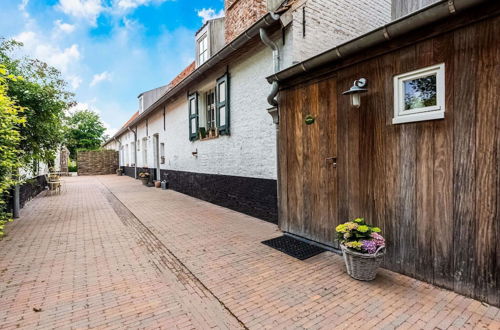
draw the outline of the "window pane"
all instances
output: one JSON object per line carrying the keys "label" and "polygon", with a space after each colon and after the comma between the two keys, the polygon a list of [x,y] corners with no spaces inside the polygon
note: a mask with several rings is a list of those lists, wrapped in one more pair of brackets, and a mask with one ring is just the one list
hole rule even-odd
{"label": "window pane", "polygon": [[406,81],[404,81],[405,103],[404,110],[408,110],[433,106],[437,105],[437,94],[436,75],[435,74],[428,76]]}
{"label": "window pane", "polygon": [[196,118],[192,118],[191,121],[191,133],[196,133]]}
{"label": "window pane", "polygon": [[226,125],[226,115],[225,106],[223,106],[219,108],[219,114],[220,122],[220,126],[222,126]]}
{"label": "window pane", "polygon": [[195,100],[197,99],[193,98],[190,101],[190,114],[194,115],[196,112]]}
{"label": "window pane", "polygon": [[225,102],[226,97],[225,94],[225,82],[223,82],[219,84],[218,93],[219,91],[219,102]]}

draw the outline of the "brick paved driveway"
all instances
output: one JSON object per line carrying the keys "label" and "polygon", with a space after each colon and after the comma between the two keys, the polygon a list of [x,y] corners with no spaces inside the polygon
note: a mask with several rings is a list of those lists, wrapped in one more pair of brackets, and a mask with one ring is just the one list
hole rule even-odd
{"label": "brick paved driveway", "polygon": [[39,195],[22,210],[21,218],[8,226],[8,236],[0,242],[0,328],[194,328],[198,329],[215,328],[326,328],[474,328],[500,329],[500,310],[479,302],[383,269],[376,280],[368,283],[352,280],[345,274],[342,259],[333,253],[327,252],[304,261],[299,261],[263,245],[260,241],[279,235],[275,225],[171,191],[143,187],[138,181],[126,177],[103,176],[93,177],[66,178],[61,196]]}

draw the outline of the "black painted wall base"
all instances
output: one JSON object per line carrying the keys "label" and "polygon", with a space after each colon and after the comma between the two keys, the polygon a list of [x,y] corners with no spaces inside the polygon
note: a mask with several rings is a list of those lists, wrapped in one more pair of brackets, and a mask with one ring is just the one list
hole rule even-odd
{"label": "black painted wall base", "polygon": [[152,179],[150,180],[157,180],[156,176],[156,172],[157,172],[155,168],[143,168],[137,167],[137,173],[139,176],[139,173],[144,172],[149,172]]}
{"label": "black painted wall base", "polygon": [[[152,180],[157,180],[156,175],[156,169],[154,168],[147,168],[137,167],[137,175],[142,172],[149,172],[152,177]],[[120,167],[122,168],[124,175],[134,178],[135,176],[135,168],[133,167],[125,166]]]}
{"label": "black painted wall base", "polygon": [[124,175],[134,178],[135,176],[135,169],[136,168],[127,166],[123,166],[121,167]]}
{"label": "black painted wall base", "polygon": [[276,180],[244,177],[209,174],[168,170],[161,170],[161,180],[167,179],[170,185],[170,189],[243,213],[253,216],[272,223],[277,223],[277,184]]}
{"label": "black painted wall base", "polygon": [[[46,185],[47,185],[45,175],[41,175],[31,179],[26,180],[26,182],[22,183],[19,188],[19,196],[20,208],[23,208],[27,202],[36,196],[45,189]],[[12,212],[13,204],[13,191],[11,191],[7,197],[8,199],[6,208],[7,212]]]}

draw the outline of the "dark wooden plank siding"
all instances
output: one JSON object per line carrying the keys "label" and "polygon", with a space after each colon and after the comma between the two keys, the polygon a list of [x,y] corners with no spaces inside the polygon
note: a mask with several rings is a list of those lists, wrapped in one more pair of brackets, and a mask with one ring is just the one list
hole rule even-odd
{"label": "dark wooden plank siding", "polygon": [[453,127],[454,117],[453,100],[455,87],[452,52],[454,48],[453,39],[450,35],[443,35],[431,40],[433,47],[433,63],[428,64],[445,63],[445,86],[449,86],[445,91],[445,120],[439,120],[433,121],[434,127],[433,135],[434,173],[434,214],[433,218],[435,236],[433,249],[434,253],[434,283],[447,287],[453,287],[453,266],[453,230],[453,208]]}
{"label": "dark wooden plank siding", "polygon": [[480,299],[488,301],[497,300],[500,290],[496,286],[497,277],[500,276],[496,262],[496,247],[494,243],[500,238],[496,237],[496,229],[500,224],[496,215],[496,176],[498,176],[496,162],[496,143],[499,127],[496,127],[496,119],[499,115],[500,58],[499,54],[500,34],[500,19],[490,25],[485,22],[478,24],[476,34],[478,58],[475,76],[477,94],[476,105],[476,186],[476,246],[475,267],[476,272],[475,293]]}
{"label": "dark wooden plank siding", "polygon": [[[281,230],[286,231],[288,230],[287,226],[288,222],[283,220],[288,218],[288,205],[287,182],[282,179],[287,177],[287,157],[278,157],[278,225]],[[280,97],[280,102],[282,105],[279,109],[279,119],[277,143],[278,150],[278,154],[286,154],[288,142],[287,135],[287,119],[289,116],[286,111],[292,108],[292,104],[290,103],[290,96],[283,93]]]}
{"label": "dark wooden plank siding", "polygon": [[[453,215],[454,221],[453,229],[454,253],[454,289],[460,292],[474,293],[475,269],[474,260],[476,236],[475,205],[476,198],[475,191],[475,129],[476,103],[475,80],[470,78],[475,74],[477,60],[477,52],[475,48],[474,29],[461,29],[454,34],[454,46],[455,52],[453,58],[455,85],[460,86],[460,90],[453,91],[455,116],[454,117],[454,157],[453,161],[454,171],[454,191],[455,195]],[[470,63],[470,65],[465,65],[462,63]]]}
{"label": "dark wooden plank siding", "polygon": [[[333,231],[336,224],[363,215],[368,221],[382,227],[389,247],[384,263],[385,267],[500,306],[499,290],[500,258],[499,180],[500,78],[500,17],[493,17],[443,33],[376,57],[323,71],[281,91],[283,113],[280,137],[280,164],[286,164],[287,174],[280,174],[280,179],[287,182],[287,211],[301,216],[279,219],[283,229],[314,239]],[[445,63],[446,108],[445,119],[393,125],[393,75],[440,63]],[[349,98],[340,94],[351,87],[353,80],[367,77],[369,91],[362,96],[362,106],[358,109],[349,107]],[[336,151],[337,171],[331,172],[320,164],[330,151]],[[318,115],[316,129],[305,128],[301,123],[308,113]],[[332,191],[320,189],[326,178],[335,184]],[[320,208],[329,208],[335,214],[325,217]],[[324,144],[310,144],[318,139]],[[324,109],[330,109],[329,115],[324,115]],[[332,237],[330,244],[336,245]]]}
{"label": "dark wooden plank siding", "polygon": [[302,145],[302,157],[303,163],[302,170],[305,175],[297,177],[302,177],[302,196],[303,200],[302,215],[302,220],[301,222],[302,228],[301,232],[314,239],[320,234],[312,228],[313,224],[312,211],[314,207],[313,203],[317,196],[317,192],[313,188],[315,176],[313,172],[313,163],[315,162],[314,143],[312,135],[313,131],[309,127],[304,125],[304,120],[308,114],[312,114],[317,117],[317,113],[313,113],[313,104],[317,104],[317,102],[313,102],[313,91],[318,85],[314,84],[306,86],[299,91],[303,101],[301,109],[301,116],[298,117],[297,126],[302,127],[302,136],[298,136]]}

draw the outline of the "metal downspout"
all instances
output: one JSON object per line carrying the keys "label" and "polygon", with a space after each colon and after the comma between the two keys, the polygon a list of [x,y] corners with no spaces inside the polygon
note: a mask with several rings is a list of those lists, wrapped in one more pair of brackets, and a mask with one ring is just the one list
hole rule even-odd
{"label": "metal downspout", "polygon": [[[273,63],[274,73],[279,72],[280,70],[280,51],[278,45],[268,36],[267,32],[264,28],[260,28],[259,33],[260,33],[260,37],[263,43],[267,46],[272,49],[273,53]],[[274,107],[278,106],[278,101],[277,103],[276,97],[279,87],[277,81],[273,81],[271,91],[267,98],[268,103]],[[280,19],[278,15],[276,19]]]}
{"label": "metal downspout", "polygon": [[[279,154],[279,115],[278,106],[279,104],[276,98],[279,90],[279,84],[277,81],[273,81],[270,93],[267,97],[267,101],[272,107],[268,109],[268,113],[272,116],[275,127],[275,134],[276,148],[275,152],[276,158],[277,180],[277,197],[278,219],[278,226],[279,224],[279,214],[280,196],[281,186],[280,177]],[[261,27],[259,30],[260,37],[263,43],[270,48],[273,52],[273,63],[274,73],[280,72],[280,50],[278,45],[272,40],[270,38],[265,29]],[[275,21],[279,19],[280,15],[274,13],[270,13],[270,17]]]}

